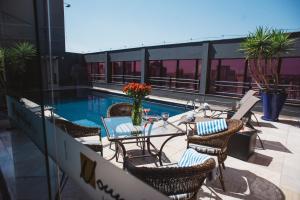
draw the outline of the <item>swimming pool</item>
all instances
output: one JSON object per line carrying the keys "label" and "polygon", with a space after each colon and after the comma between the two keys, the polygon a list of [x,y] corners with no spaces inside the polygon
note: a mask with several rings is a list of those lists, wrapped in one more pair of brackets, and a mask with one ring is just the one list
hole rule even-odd
{"label": "swimming pool", "polygon": [[[115,103],[122,102],[133,102],[130,98],[124,96],[107,93],[87,91],[83,92],[77,93],[68,96],[66,92],[61,92],[55,95],[55,103],[53,106],[55,109],[55,113],[72,122],[80,125],[89,126],[97,126],[101,128],[101,135],[106,136],[105,130],[103,126],[100,118],[101,116],[106,117],[107,110],[109,106]],[[143,101],[143,108],[150,108],[150,115],[161,115],[162,112],[168,112],[172,116],[185,112],[185,107],[181,106],[170,105],[170,104],[151,101]]]}

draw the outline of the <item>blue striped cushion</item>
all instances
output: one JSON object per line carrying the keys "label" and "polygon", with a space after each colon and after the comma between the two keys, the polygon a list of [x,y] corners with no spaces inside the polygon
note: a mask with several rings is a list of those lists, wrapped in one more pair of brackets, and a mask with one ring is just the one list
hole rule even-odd
{"label": "blue striped cushion", "polygon": [[218,119],[216,120],[211,120],[207,121],[199,122],[196,124],[198,135],[203,136],[208,135],[222,131],[227,130],[227,126],[226,121],[225,119]]}
{"label": "blue striped cushion", "polygon": [[184,200],[189,199],[195,195],[195,193],[185,193],[183,194],[172,195],[168,197],[171,199],[174,200]]}
{"label": "blue striped cushion", "polygon": [[210,158],[211,158],[211,156],[204,154],[199,153],[193,149],[189,148],[190,149],[187,149],[178,163],[178,166],[181,167],[187,167],[196,165],[204,163],[204,162]]}

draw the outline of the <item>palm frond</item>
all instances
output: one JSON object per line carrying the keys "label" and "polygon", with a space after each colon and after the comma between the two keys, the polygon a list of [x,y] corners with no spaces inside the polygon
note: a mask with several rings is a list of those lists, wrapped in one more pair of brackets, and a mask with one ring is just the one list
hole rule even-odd
{"label": "palm frond", "polygon": [[[253,60],[257,62],[248,62],[248,66],[252,69],[253,72],[257,72],[257,76],[253,77],[257,83],[263,83],[268,90],[270,84],[274,84],[276,89],[279,82],[278,79],[278,72],[277,70],[279,61],[279,57],[281,54],[290,52],[293,48],[295,41],[294,39],[290,38],[290,34],[287,33],[282,30],[278,29],[272,29],[265,27],[258,27],[255,32],[249,34],[247,38],[241,43],[241,47],[240,51],[244,52],[248,61]],[[268,78],[270,75],[266,73],[271,70],[271,74],[272,79]],[[273,59],[277,60],[277,62],[272,62]]]}

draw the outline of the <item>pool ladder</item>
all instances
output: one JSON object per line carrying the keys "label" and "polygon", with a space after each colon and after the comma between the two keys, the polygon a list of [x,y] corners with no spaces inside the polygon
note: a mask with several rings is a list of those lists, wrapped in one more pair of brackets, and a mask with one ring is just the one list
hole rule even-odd
{"label": "pool ladder", "polygon": [[191,102],[191,106],[193,107],[193,110],[196,110],[196,103],[200,103],[201,104],[202,103],[201,100],[196,98],[196,99],[191,100],[191,99],[187,101],[186,105],[185,106],[185,110],[188,110],[188,108],[190,105]]}

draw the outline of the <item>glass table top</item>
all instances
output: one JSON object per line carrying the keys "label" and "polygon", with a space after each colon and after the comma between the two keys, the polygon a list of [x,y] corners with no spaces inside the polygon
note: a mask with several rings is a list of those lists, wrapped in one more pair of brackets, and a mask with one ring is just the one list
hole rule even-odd
{"label": "glass table top", "polygon": [[109,118],[103,118],[103,123],[106,130],[107,134],[109,140],[119,140],[137,138],[155,137],[159,137],[173,135],[181,135],[185,134],[185,130],[184,130],[177,126],[167,121],[165,125],[163,120],[159,120],[152,123],[143,120],[142,124],[138,126],[133,126],[131,117],[111,117]]}

